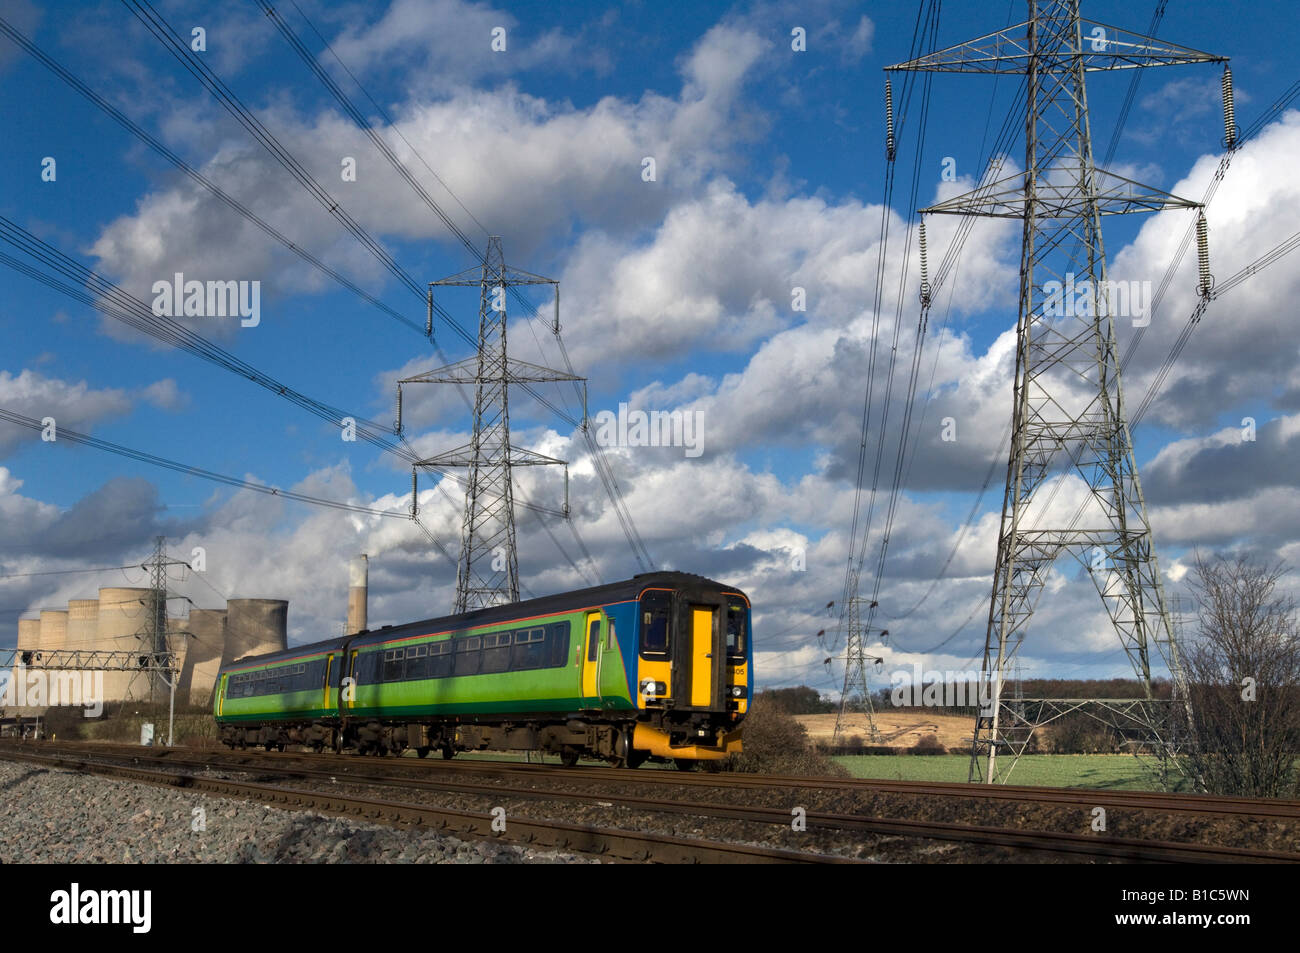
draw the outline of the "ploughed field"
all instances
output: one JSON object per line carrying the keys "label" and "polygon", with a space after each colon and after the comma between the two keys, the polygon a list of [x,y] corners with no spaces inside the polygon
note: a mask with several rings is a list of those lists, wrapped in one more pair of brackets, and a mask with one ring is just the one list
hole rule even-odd
{"label": "ploughed field", "polygon": [[[943,746],[960,750],[969,748],[974,722],[973,717],[940,714],[924,710],[891,711],[884,710],[876,714],[876,724],[882,736],[881,744],[896,747],[913,747],[923,736],[934,735]],[[829,744],[833,736],[837,714],[796,714],[795,719],[807,730],[810,741]],[[865,715],[854,713],[846,716],[846,729],[843,733],[845,743],[858,735],[865,744],[871,744],[869,728]]]}

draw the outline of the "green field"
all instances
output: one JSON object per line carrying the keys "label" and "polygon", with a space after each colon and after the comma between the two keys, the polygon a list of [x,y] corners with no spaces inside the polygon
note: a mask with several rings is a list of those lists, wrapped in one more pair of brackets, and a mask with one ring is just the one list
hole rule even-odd
{"label": "green field", "polygon": [[[1160,790],[1160,785],[1154,773],[1154,762],[1140,761],[1131,755],[1048,755],[1023,756],[1005,782],[1012,784],[1055,787],[1073,787],[1124,790]],[[969,755],[854,755],[833,757],[855,777],[898,780],[966,782],[968,778]],[[1172,789],[1180,790],[1176,783]]]}

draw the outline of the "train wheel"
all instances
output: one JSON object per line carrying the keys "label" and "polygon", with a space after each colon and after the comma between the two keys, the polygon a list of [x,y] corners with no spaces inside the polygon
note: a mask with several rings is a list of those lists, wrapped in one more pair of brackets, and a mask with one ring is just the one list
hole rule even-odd
{"label": "train wheel", "polygon": [[616,748],[616,756],[613,760],[613,765],[618,768],[636,768],[640,763],[632,746],[632,733],[630,729],[624,728],[619,733]]}
{"label": "train wheel", "polygon": [[648,756],[647,752],[632,750],[629,754],[625,762],[625,766],[630,769],[635,769],[641,766],[646,760]]}
{"label": "train wheel", "polygon": [[560,756],[562,765],[566,767],[573,767],[577,765],[580,756],[580,752],[576,747],[566,746],[562,750]]}
{"label": "train wheel", "polygon": [[418,758],[423,759],[429,755],[431,748],[427,746],[421,746],[416,748],[416,754]]}
{"label": "train wheel", "polygon": [[446,743],[441,748],[441,752],[443,760],[451,760],[455,755],[455,749],[450,743]]}
{"label": "train wheel", "polygon": [[696,762],[690,759],[676,758],[674,761],[674,765],[678,771],[694,771],[696,768]]}

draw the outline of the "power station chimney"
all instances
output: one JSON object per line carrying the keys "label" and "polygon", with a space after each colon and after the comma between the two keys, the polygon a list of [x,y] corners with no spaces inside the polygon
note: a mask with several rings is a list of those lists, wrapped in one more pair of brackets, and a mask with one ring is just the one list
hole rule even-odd
{"label": "power station chimney", "polygon": [[347,635],[355,634],[365,630],[367,626],[368,572],[368,555],[362,554],[350,560],[349,569],[348,616],[347,625]]}

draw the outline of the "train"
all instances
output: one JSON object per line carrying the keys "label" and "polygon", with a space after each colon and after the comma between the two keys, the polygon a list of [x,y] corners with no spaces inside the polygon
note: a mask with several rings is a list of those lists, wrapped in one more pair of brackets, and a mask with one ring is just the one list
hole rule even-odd
{"label": "train", "polygon": [[685,770],[742,751],[741,726],[749,706],[753,679],[750,599],[739,589],[684,572],[653,572],[619,582],[459,614],[381,628],[237,660],[219,669],[212,706],[221,742],[232,748],[306,746],[318,752],[353,750],[364,755],[440,752],[445,759],[472,750],[531,751],[555,754],[568,767],[585,758],[633,768],[647,761],[670,762]]}

